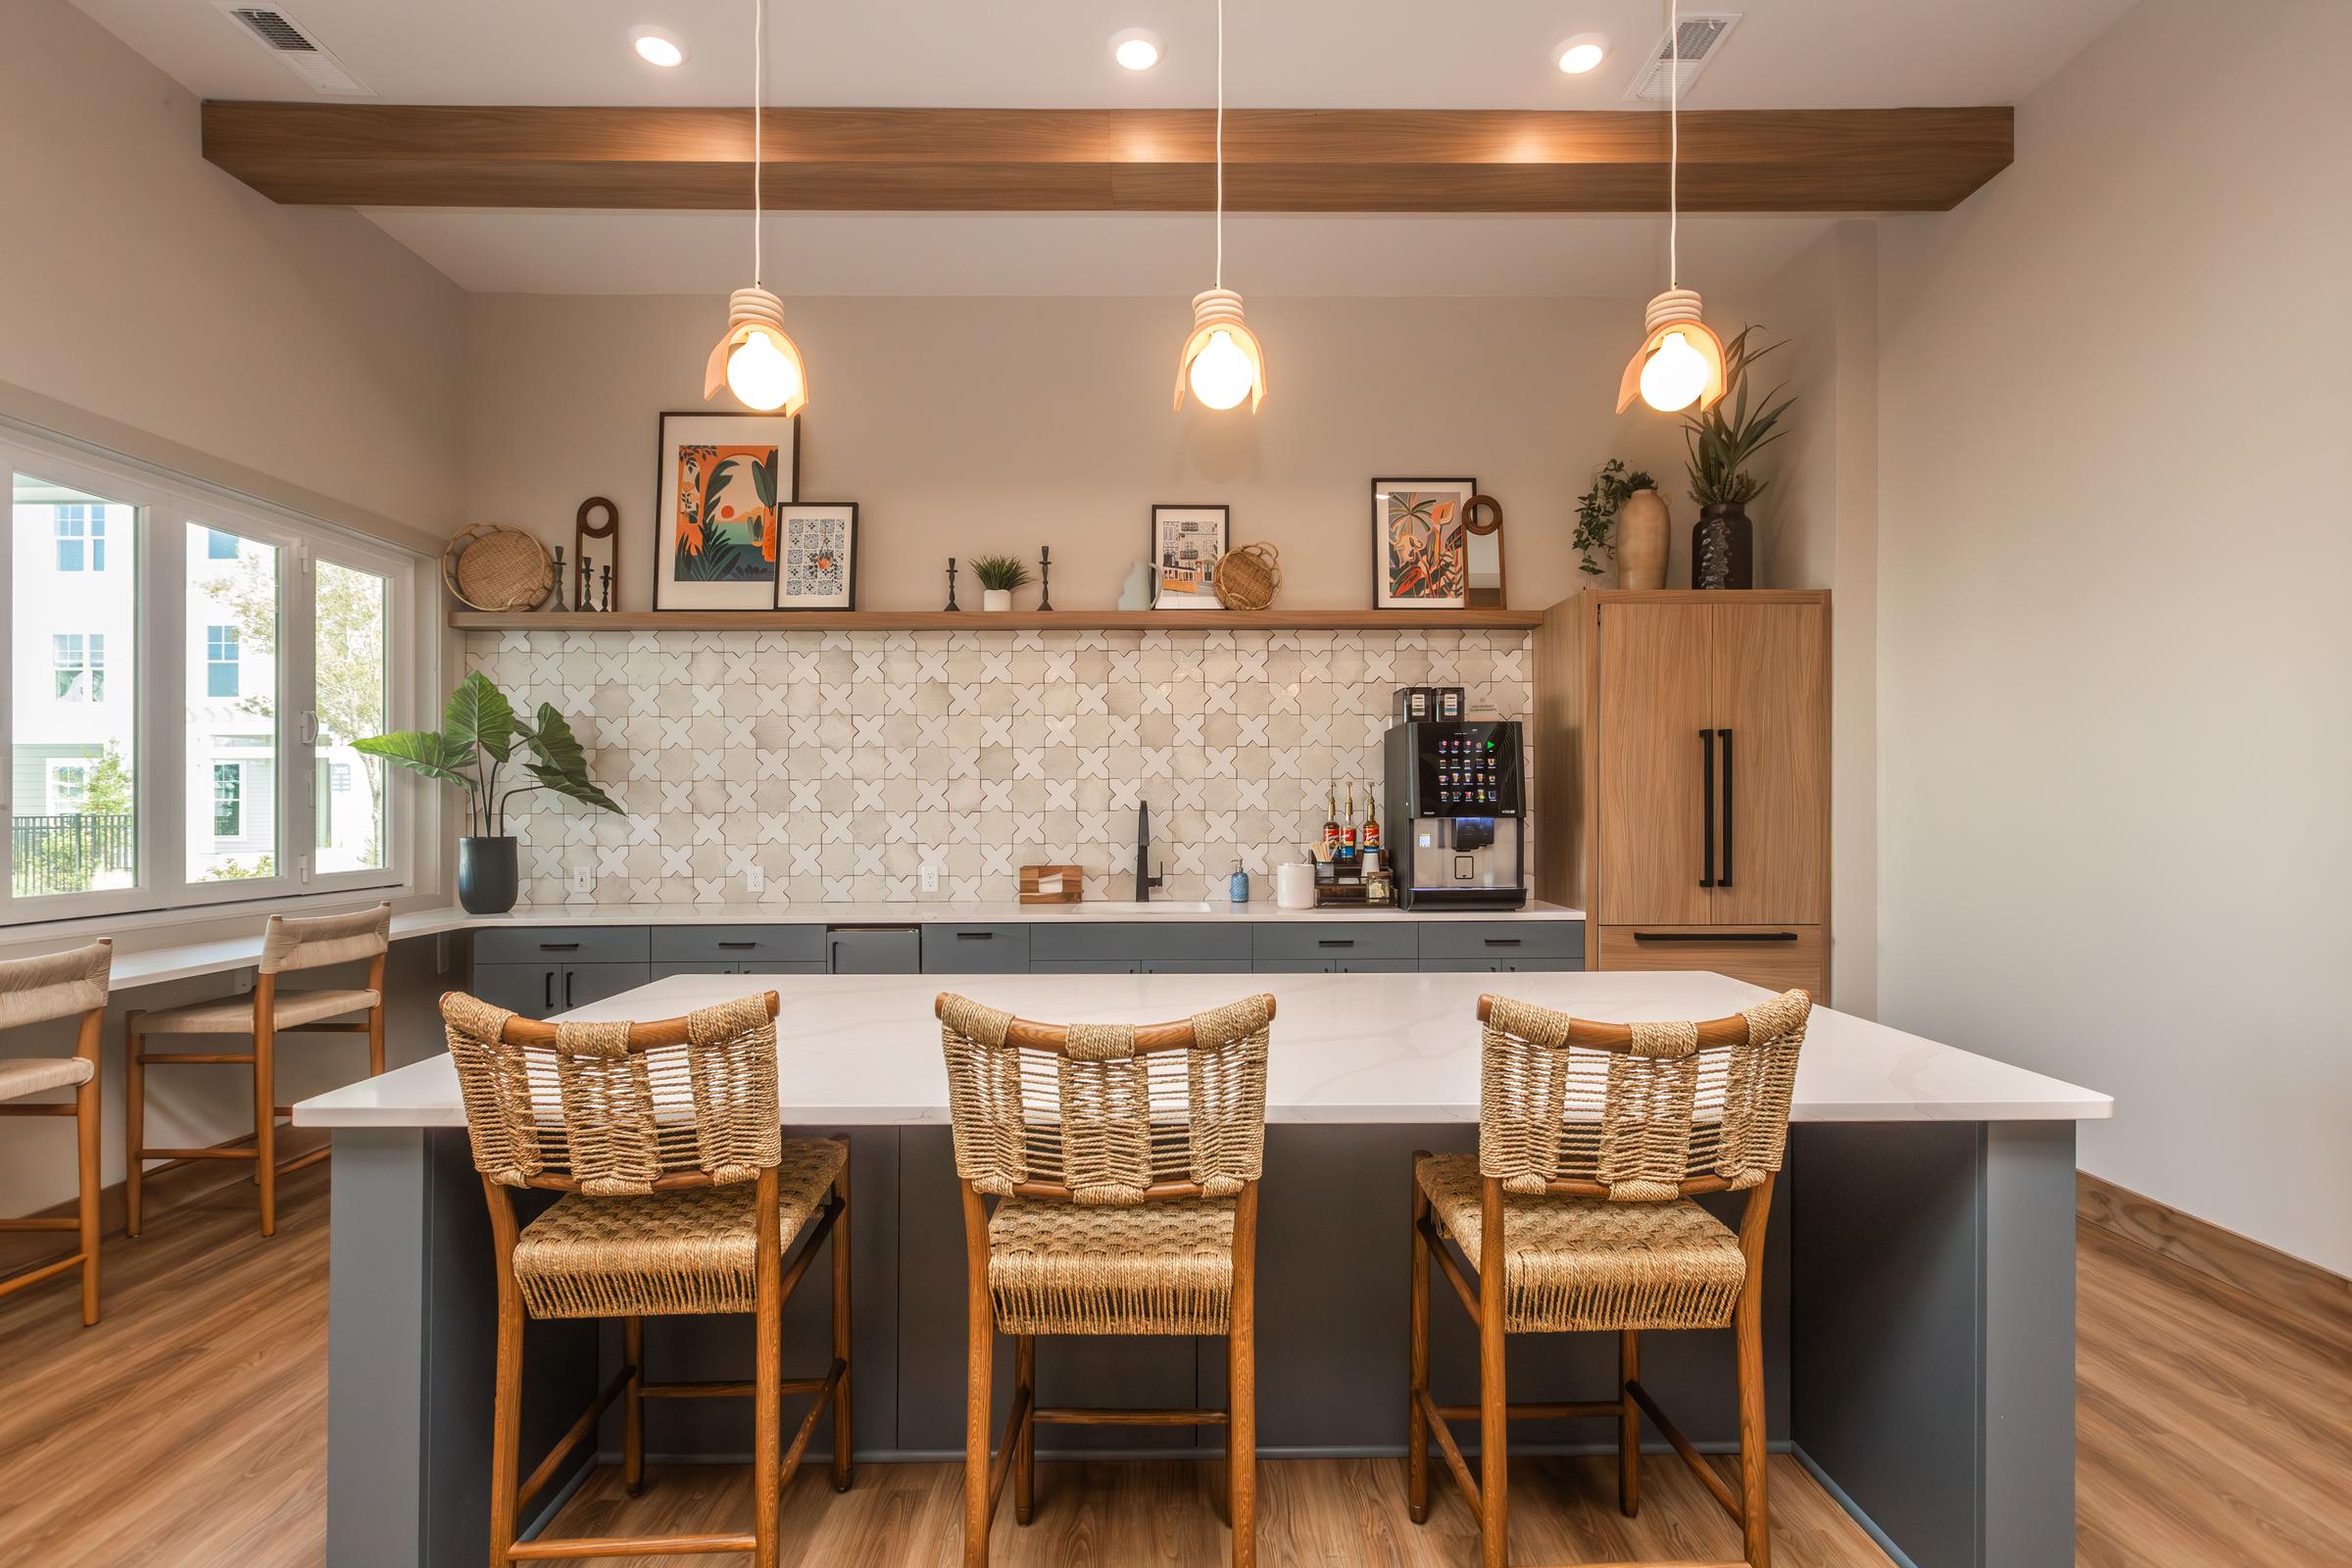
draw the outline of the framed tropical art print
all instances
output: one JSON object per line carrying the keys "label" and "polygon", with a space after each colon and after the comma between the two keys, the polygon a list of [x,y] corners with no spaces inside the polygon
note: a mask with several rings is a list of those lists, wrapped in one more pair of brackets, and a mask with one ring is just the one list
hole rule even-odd
{"label": "framed tropical art print", "polygon": [[1375,608],[1384,609],[1466,608],[1469,592],[1466,547],[1468,503],[1479,493],[1475,478],[1375,478],[1371,483],[1373,565]]}
{"label": "framed tropical art print", "polygon": [[806,502],[780,505],[777,510],[778,552],[773,604],[777,610],[847,611],[855,609],[858,518],[858,504]]}
{"label": "framed tropical art print", "polygon": [[797,500],[800,420],[776,415],[664,413],[661,417],[655,516],[654,606],[657,610],[768,610],[776,603],[778,564],[778,509]]}

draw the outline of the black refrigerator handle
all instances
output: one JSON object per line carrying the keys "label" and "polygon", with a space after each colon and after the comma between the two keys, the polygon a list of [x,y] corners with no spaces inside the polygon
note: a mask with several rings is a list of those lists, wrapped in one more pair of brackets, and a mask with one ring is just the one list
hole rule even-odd
{"label": "black refrigerator handle", "polygon": [[1729,727],[1717,730],[1722,747],[1722,873],[1715,885],[1720,888],[1733,887],[1735,804],[1733,732]]}
{"label": "black refrigerator handle", "polygon": [[1698,732],[1702,747],[1702,872],[1697,884],[1703,889],[1717,886],[1714,872],[1715,813],[1715,792],[1714,730],[1701,728]]}

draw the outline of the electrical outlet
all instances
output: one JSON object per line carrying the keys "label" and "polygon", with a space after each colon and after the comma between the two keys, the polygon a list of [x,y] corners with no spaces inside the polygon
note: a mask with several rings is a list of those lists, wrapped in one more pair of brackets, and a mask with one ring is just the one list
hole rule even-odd
{"label": "electrical outlet", "polygon": [[573,894],[593,894],[594,872],[590,866],[583,864],[571,867],[566,891]]}
{"label": "electrical outlet", "polygon": [[746,874],[746,885],[748,893],[754,896],[760,896],[763,891],[765,878],[762,868],[756,863],[748,868]]}
{"label": "electrical outlet", "polygon": [[919,868],[919,890],[924,893],[936,893],[939,888],[939,868],[934,862],[925,861]]}

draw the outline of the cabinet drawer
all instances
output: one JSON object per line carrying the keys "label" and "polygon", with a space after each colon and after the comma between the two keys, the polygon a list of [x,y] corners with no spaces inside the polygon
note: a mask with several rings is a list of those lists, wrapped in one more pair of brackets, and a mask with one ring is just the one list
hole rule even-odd
{"label": "cabinet drawer", "polygon": [[651,956],[655,960],[724,963],[751,966],[776,962],[822,962],[825,956],[824,926],[803,925],[712,926],[687,925],[654,927],[651,933]]}
{"label": "cabinet drawer", "polygon": [[[474,956],[476,963],[540,963],[645,962],[651,956],[646,927],[579,926],[512,929],[498,928],[477,931],[474,936]],[[679,956],[700,956],[704,955],[675,955]]]}
{"label": "cabinet drawer", "polygon": [[1250,951],[1250,925],[1242,921],[1225,924],[1175,922],[1083,924],[1040,921],[1030,927],[1031,955],[1036,959],[1060,960],[1152,959],[1199,961],[1228,960],[1241,972],[1248,969]]}
{"label": "cabinet drawer", "polygon": [[562,966],[555,963],[477,963],[472,966],[470,992],[484,1003],[533,1019],[542,1017],[557,1009],[557,988]]}
{"label": "cabinet drawer", "polygon": [[1029,969],[1031,951],[1029,926],[1014,924],[961,924],[928,923],[922,928],[921,943],[922,967],[925,973],[1021,973]]}
{"label": "cabinet drawer", "polygon": [[1093,959],[1034,959],[1030,966],[1030,972],[1036,974],[1077,974],[1139,973],[1139,960],[1130,958]]}
{"label": "cabinet drawer", "polygon": [[1404,921],[1383,922],[1374,920],[1319,921],[1308,923],[1259,923],[1254,927],[1252,957],[1260,965],[1272,960],[1417,959],[1418,940],[1412,924]]}
{"label": "cabinet drawer", "polygon": [[1444,959],[1581,958],[1584,946],[1584,925],[1570,920],[1513,921],[1432,919],[1419,922],[1419,956],[1425,960]]}
{"label": "cabinet drawer", "polygon": [[1822,999],[1826,961],[1825,930],[1819,926],[1705,926],[1631,925],[1602,927],[1598,944],[1601,970],[1711,970],[1775,991],[1800,987]]}

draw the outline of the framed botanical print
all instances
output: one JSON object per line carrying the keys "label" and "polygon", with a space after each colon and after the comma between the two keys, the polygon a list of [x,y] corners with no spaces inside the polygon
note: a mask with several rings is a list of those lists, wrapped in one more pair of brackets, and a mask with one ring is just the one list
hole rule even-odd
{"label": "framed botanical print", "polygon": [[1466,550],[1468,502],[1478,494],[1475,478],[1375,478],[1371,483],[1374,607],[1384,609],[1466,608],[1469,591]]}
{"label": "framed botanical print", "polygon": [[1228,550],[1230,541],[1230,508],[1222,505],[1157,505],[1152,508],[1150,558],[1153,580],[1152,609],[1222,609],[1210,578],[1217,560]]}
{"label": "framed botanical print", "polygon": [[658,610],[767,610],[775,604],[778,569],[777,508],[797,500],[800,420],[775,415],[665,413],[661,416],[655,517],[654,607]]}
{"label": "framed botanical print", "polygon": [[858,504],[805,502],[780,505],[777,509],[778,557],[774,587],[774,608],[780,610],[846,611],[855,609],[858,516]]}

